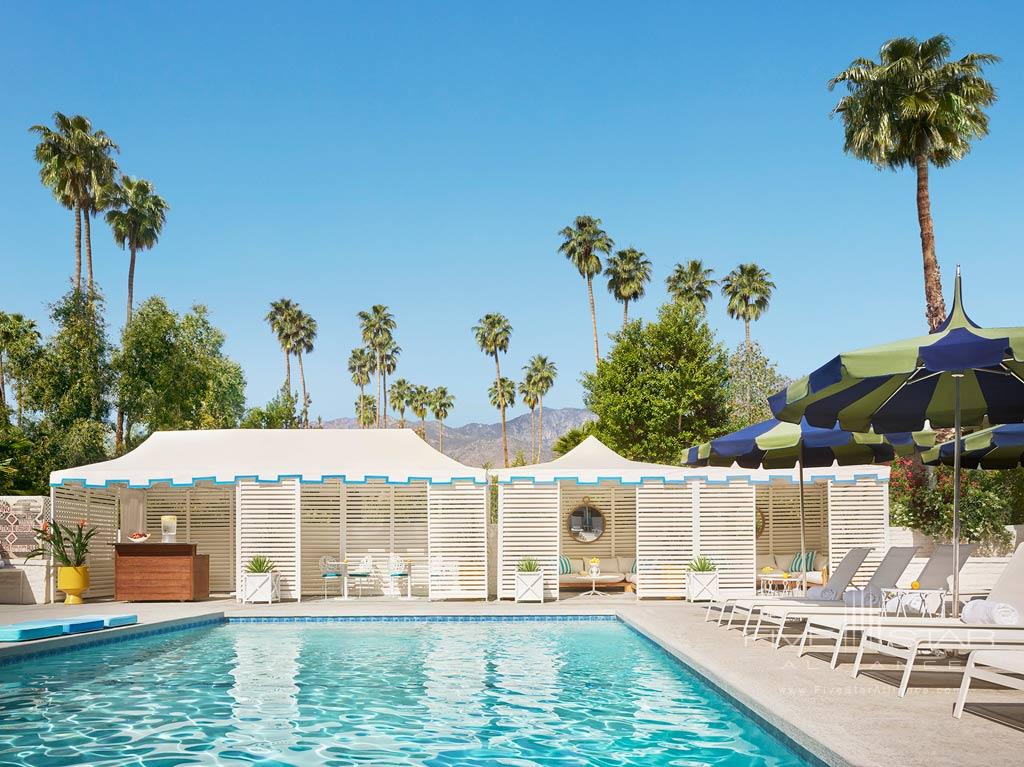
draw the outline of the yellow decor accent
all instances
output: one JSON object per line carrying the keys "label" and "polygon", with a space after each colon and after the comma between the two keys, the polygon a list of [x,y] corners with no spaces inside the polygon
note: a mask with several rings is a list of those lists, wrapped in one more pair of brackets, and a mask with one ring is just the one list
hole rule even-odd
{"label": "yellow decor accent", "polygon": [[594,557],[590,559],[590,563],[591,565],[595,565],[599,564],[600,560],[599,558],[595,557]]}
{"label": "yellow decor accent", "polygon": [[60,566],[57,572],[57,589],[66,593],[65,604],[83,604],[81,595],[89,586],[89,572],[87,566],[71,567]]}
{"label": "yellow decor accent", "polygon": [[789,578],[789,572],[783,572],[783,578]]}
{"label": "yellow decor accent", "polygon": [[766,566],[761,569],[761,572],[767,574],[773,572],[774,568],[771,566]]}
{"label": "yellow decor accent", "polygon": [[916,590],[920,588],[920,584],[919,581],[915,580],[910,585],[911,589]]}

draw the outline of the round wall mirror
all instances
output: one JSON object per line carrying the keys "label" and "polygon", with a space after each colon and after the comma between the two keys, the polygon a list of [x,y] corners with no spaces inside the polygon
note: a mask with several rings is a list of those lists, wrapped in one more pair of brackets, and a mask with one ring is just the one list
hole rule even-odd
{"label": "round wall mirror", "polygon": [[605,519],[601,511],[592,505],[587,498],[569,513],[568,522],[569,533],[576,542],[589,543],[598,540],[603,534],[605,530]]}

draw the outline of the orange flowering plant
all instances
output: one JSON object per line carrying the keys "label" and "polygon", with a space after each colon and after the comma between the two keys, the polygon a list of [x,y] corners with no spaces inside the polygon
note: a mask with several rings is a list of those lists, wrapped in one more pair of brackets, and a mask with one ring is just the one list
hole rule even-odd
{"label": "orange flowering plant", "polygon": [[26,560],[51,554],[58,565],[66,567],[79,567],[84,565],[90,542],[97,531],[95,527],[86,528],[86,519],[80,519],[76,526],[65,526],[55,522],[52,526],[45,520],[40,527],[33,530],[36,534],[39,545],[26,555]]}

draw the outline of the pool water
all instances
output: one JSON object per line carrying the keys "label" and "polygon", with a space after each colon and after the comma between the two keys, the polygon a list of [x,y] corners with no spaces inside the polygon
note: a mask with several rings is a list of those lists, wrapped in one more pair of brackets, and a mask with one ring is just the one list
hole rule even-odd
{"label": "pool water", "polygon": [[807,762],[661,650],[617,621],[547,621],[539,622],[425,622],[222,624],[78,650],[0,667],[0,766],[126,765],[258,765],[262,767],[321,765],[495,765],[575,767],[585,765],[801,765]]}

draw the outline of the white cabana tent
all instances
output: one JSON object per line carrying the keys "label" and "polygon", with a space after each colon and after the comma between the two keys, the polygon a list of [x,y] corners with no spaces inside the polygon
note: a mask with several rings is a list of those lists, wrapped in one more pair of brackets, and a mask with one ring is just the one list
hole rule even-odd
{"label": "white cabana tent", "polygon": [[[513,598],[516,564],[524,557],[536,558],[544,571],[545,595],[556,599],[559,592],[559,554],[576,559],[636,560],[636,597],[686,597],[685,570],[692,559],[703,554],[716,562],[723,593],[742,594],[753,592],[759,557],[795,551],[799,549],[798,479],[795,472],[711,467],[696,469],[631,461],[617,454],[591,435],[567,454],[545,463],[496,471],[499,483],[499,520],[497,564],[498,597]],[[870,562],[881,558],[888,538],[888,467],[864,467],[835,467],[806,474],[810,543],[832,561],[838,561],[853,545],[875,547],[865,571],[870,573]],[[583,544],[568,533],[568,514],[585,502],[601,511],[606,532],[594,541]]]}
{"label": "white cabana tent", "polygon": [[318,558],[326,555],[346,557],[352,563],[369,554],[383,566],[392,553],[412,562],[412,588],[435,598],[487,598],[486,558],[487,490],[485,471],[463,465],[432,448],[410,429],[324,430],[222,430],[157,432],[133,451],[114,460],[53,472],[50,477],[54,516],[61,521],[84,519],[101,529],[90,554],[91,596],[107,596],[113,593],[113,562],[106,543],[115,540],[119,520],[136,512],[149,533],[158,538],[160,515],[178,515],[178,540],[198,543],[198,550],[211,556],[211,589],[216,592],[233,592],[245,563],[257,553],[271,557],[281,572],[282,595],[289,599],[322,592]]}

